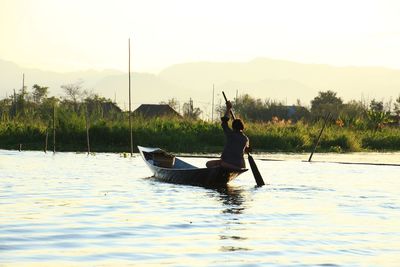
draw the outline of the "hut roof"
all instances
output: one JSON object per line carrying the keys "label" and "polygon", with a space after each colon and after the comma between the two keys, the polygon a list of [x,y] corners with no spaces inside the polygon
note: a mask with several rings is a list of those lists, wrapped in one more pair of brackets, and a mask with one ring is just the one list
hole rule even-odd
{"label": "hut roof", "polygon": [[181,115],[177,112],[170,106],[167,104],[142,104],[135,110],[134,110],[133,114],[137,115],[141,115],[145,117],[159,117],[168,116],[177,117],[181,117]]}

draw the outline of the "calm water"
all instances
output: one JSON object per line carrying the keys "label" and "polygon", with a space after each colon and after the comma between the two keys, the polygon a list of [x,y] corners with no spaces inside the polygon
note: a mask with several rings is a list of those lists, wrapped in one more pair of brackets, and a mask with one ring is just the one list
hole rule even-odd
{"label": "calm water", "polygon": [[[72,153],[45,154],[41,152],[0,151],[0,266],[52,266],[56,265],[83,266],[169,265],[174,266],[400,266],[400,167],[392,166],[346,165],[334,163],[308,163],[299,161],[309,155],[272,156],[286,161],[267,161],[257,160],[258,167],[269,185],[255,189],[251,171],[240,176],[226,189],[217,190],[161,183],[148,178],[151,174],[140,157],[124,158],[117,154],[98,154],[94,156]],[[347,160],[377,162],[385,158],[400,163],[400,154],[356,154],[343,156]],[[200,166],[205,164],[206,158],[186,158],[190,163]]]}

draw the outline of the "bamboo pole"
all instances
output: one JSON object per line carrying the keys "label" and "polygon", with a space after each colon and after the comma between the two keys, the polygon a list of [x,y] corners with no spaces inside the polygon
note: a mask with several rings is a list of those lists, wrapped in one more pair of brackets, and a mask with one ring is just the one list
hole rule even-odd
{"label": "bamboo pole", "polygon": [[25,74],[23,73],[22,81],[22,85],[21,94],[22,94],[21,99],[21,105],[22,103],[21,108],[22,113],[24,116],[26,106],[25,99]]}
{"label": "bamboo pole", "polygon": [[214,90],[214,85],[213,83],[213,88],[212,103],[212,109],[211,122],[214,122],[214,93],[215,95]]}
{"label": "bamboo pole", "polygon": [[14,94],[14,121],[17,115],[17,105],[16,94],[15,89],[13,90]]}
{"label": "bamboo pole", "polygon": [[89,129],[90,125],[87,107],[86,105],[85,119],[86,121],[86,131],[87,147],[87,152],[89,156],[90,154],[90,146]]}
{"label": "bamboo pole", "polygon": [[22,91],[22,100],[26,99],[25,98],[25,76],[23,72],[22,83],[22,88],[21,93]]}
{"label": "bamboo pole", "polygon": [[130,136],[130,153],[132,157],[133,155],[133,141],[132,126],[131,109],[131,71],[130,67],[131,63],[130,58],[131,55],[130,50],[130,37],[128,40],[128,63],[129,81],[129,118]]}
{"label": "bamboo pole", "polygon": [[55,107],[55,103],[53,103],[53,154],[55,154],[56,150],[55,146],[56,144],[56,136],[55,121],[55,112],[56,108]]}
{"label": "bamboo pole", "polygon": [[312,151],[309,157],[308,162],[311,162],[312,157],[319,143],[320,138],[326,126],[326,124],[329,119],[331,115],[330,111],[326,116],[325,115],[324,122],[323,127],[322,127],[315,143]]}
{"label": "bamboo pole", "polygon": [[46,128],[45,143],[44,152],[47,153],[48,141],[48,128]]}

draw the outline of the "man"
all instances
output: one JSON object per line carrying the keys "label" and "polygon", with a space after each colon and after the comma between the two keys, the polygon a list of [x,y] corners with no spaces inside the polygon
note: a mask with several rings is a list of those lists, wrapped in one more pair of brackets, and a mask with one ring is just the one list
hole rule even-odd
{"label": "man", "polygon": [[235,169],[240,169],[246,167],[244,158],[244,154],[249,148],[249,140],[247,136],[243,133],[244,127],[243,122],[239,119],[234,119],[232,123],[232,130],[228,125],[229,118],[232,105],[230,101],[226,101],[226,110],[225,114],[221,119],[222,122],[221,125],[224,131],[226,137],[226,141],[224,149],[220,160],[212,160],[207,162],[206,165],[208,168],[212,167],[221,166],[226,168]]}

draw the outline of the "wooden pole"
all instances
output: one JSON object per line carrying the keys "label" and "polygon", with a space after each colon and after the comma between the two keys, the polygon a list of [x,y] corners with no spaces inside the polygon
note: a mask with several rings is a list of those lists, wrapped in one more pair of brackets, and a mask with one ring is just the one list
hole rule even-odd
{"label": "wooden pole", "polygon": [[214,92],[215,90],[214,85],[213,83],[213,88],[212,103],[212,111],[211,122],[215,121],[214,120]]}
{"label": "wooden pole", "polygon": [[14,90],[14,120],[16,118],[17,114],[17,106],[16,93],[14,88],[13,92]]}
{"label": "wooden pole", "polygon": [[22,96],[24,99],[25,91],[25,85],[24,84],[25,76],[23,72],[22,86]]}
{"label": "wooden pole", "polygon": [[321,136],[324,129],[329,118],[331,114],[330,111],[325,117],[323,127],[322,127],[315,143],[312,151],[309,157],[308,162],[311,162],[312,157],[314,153],[315,152]]}
{"label": "wooden pole", "polygon": [[129,118],[130,136],[130,153],[132,157],[133,155],[133,140],[132,127],[131,110],[131,80],[130,57],[130,37],[128,40],[128,53],[129,57],[128,61],[129,79]]}
{"label": "wooden pole", "polygon": [[89,129],[90,125],[88,113],[87,106],[86,107],[85,117],[86,123],[86,128],[87,150],[88,155],[90,155],[90,146]]}
{"label": "wooden pole", "polygon": [[21,98],[22,102],[21,102],[22,104],[22,108],[21,110],[24,114],[25,112],[25,107],[26,109],[25,100],[25,85],[24,80],[25,82],[25,76],[23,72],[22,84],[22,88],[21,92],[22,96]]}
{"label": "wooden pole", "polygon": [[55,146],[56,144],[56,136],[55,121],[55,113],[56,109],[55,107],[55,103],[53,103],[53,154],[55,154],[56,150]]}
{"label": "wooden pole", "polygon": [[46,130],[45,141],[45,143],[44,152],[47,153],[48,141],[48,127]]}
{"label": "wooden pole", "polygon": [[189,104],[189,114],[192,119],[194,112],[193,101],[190,97]]}

